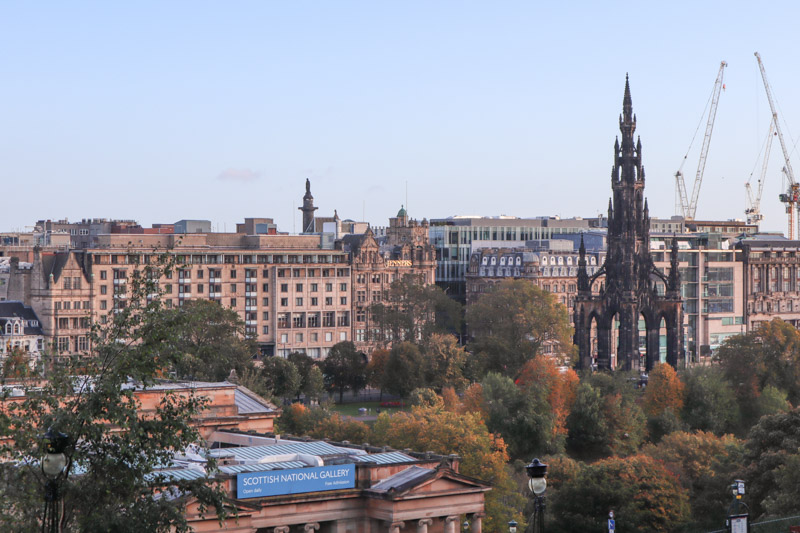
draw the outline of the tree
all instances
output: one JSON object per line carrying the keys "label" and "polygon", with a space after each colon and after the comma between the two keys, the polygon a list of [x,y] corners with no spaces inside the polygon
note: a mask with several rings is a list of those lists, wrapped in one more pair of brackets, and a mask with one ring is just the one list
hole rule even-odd
{"label": "tree", "polygon": [[715,358],[721,364],[726,378],[734,388],[743,418],[744,427],[748,427],[759,418],[762,413],[758,399],[764,389],[770,385],[786,393],[789,401],[795,406],[800,400],[800,332],[791,325],[777,318],[769,322],[762,323],[755,331],[727,339],[716,353]]}
{"label": "tree", "polygon": [[416,388],[425,386],[423,373],[424,361],[422,354],[416,345],[409,342],[401,342],[394,345],[391,350],[385,368],[383,389],[391,394],[395,394],[405,398],[410,392]]}
{"label": "tree", "polygon": [[300,385],[297,392],[298,400],[301,393],[305,395],[307,399],[318,399],[324,389],[324,381],[321,371],[312,358],[304,353],[294,352],[289,354],[288,359],[298,370],[300,377]]}
{"label": "tree", "polygon": [[525,363],[515,383],[526,389],[534,388],[547,390],[547,400],[554,415],[553,432],[552,439],[558,439],[563,437],[567,434],[566,421],[576,397],[579,378],[576,372],[570,368],[563,372],[557,366],[555,361],[548,357],[538,357]]}
{"label": "tree", "polygon": [[579,457],[590,459],[594,459],[611,455],[626,455],[635,453],[644,438],[645,432],[645,418],[641,409],[630,395],[616,389],[616,378],[601,381],[596,388],[589,380],[582,381],[577,390],[576,398],[566,423],[568,431],[566,442],[569,451]]}
{"label": "tree", "polygon": [[233,368],[239,376],[252,365],[253,356],[258,352],[254,341],[244,335],[244,322],[235,310],[222,307],[219,303],[211,300],[189,300],[182,305],[165,312],[174,315],[175,326],[180,333],[176,348],[184,355],[175,363],[175,370],[181,379],[216,381],[223,381]]}
{"label": "tree", "polygon": [[673,367],[667,364],[659,363],[650,371],[647,387],[644,394],[644,411],[647,416],[654,417],[661,415],[665,410],[670,409],[676,413],[680,412],[684,404],[684,385],[679,379]]}
{"label": "tree", "polygon": [[487,519],[485,526],[487,531],[505,531],[505,525],[510,517],[519,516],[516,510],[523,507],[522,495],[517,491],[505,465],[508,457],[503,439],[490,433],[478,414],[470,413],[459,414],[436,407],[422,408],[416,407],[410,412],[398,412],[390,416],[386,413],[380,414],[373,428],[372,442],[379,445],[388,445],[400,449],[409,448],[419,450],[428,450],[441,454],[459,454],[461,461],[460,473],[491,483],[494,489],[486,494],[486,505]]}
{"label": "tree", "polygon": [[386,345],[402,341],[417,342],[425,342],[432,333],[457,333],[461,331],[462,313],[461,304],[450,298],[437,286],[424,284],[419,276],[405,275],[392,283],[385,301],[373,304],[370,308],[370,313],[373,323],[383,334],[383,340]]}
{"label": "tree", "polygon": [[[744,462],[746,466],[740,473],[740,477],[747,480],[749,499],[751,506],[751,516],[758,518],[765,514],[769,506],[781,507],[777,502],[784,500],[784,495],[777,491],[782,487],[787,487],[786,479],[782,473],[787,471],[796,461],[795,457],[800,455],[800,407],[790,411],[762,417],[750,431],[746,440]],[[797,497],[797,492],[790,492],[785,498]]]}
{"label": "tree", "polygon": [[467,310],[467,321],[470,332],[474,340],[471,348],[473,353],[481,362],[475,366],[482,367],[484,372],[495,371],[514,377],[524,363],[540,353],[546,343],[551,344],[556,352],[566,356],[572,353],[571,330],[566,309],[549,293],[524,280],[507,280],[493,286],[492,290],[482,296]]}
{"label": "tree", "polygon": [[468,353],[459,345],[456,337],[452,335],[446,335],[434,333],[429,338],[424,347],[425,361],[425,380],[428,385],[438,391],[448,386],[462,392],[468,383],[463,374]]}
{"label": "tree", "polygon": [[733,431],[739,424],[740,417],[739,408],[733,390],[730,385],[724,378],[719,367],[697,367],[687,370],[683,375],[685,386],[685,401],[682,413],[682,419],[692,429],[710,431],[718,435]]}
{"label": "tree", "polygon": [[658,462],[648,456],[638,455],[623,459],[614,457],[584,466],[576,476],[563,484],[553,504],[554,523],[550,526],[553,530],[567,532],[604,531],[609,510],[613,510],[620,530],[631,531],[670,532],[678,530],[689,518],[689,504],[687,491],[681,487],[676,477]]}
{"label": "tree", "polygon": [[368,386],[369,385],[380,390],[380,398],[382,401],[384,383],[386,383],[385,372],[386,364],[388,361],[390,355],[388,350],[379,348],[372,351],[365,372]]}
{"label": "tree", "polygon": [[355,391],[362,389],[366,382],[366,356],[357,350],[354,344],[350,341],[344,341],[336,344],[331,348],[328,355],[322,364],[322,369],[325,380],[326,388],[330,391],[338,391],[340,404],[342,402],[344,390],[349,389]]}
{"label": "tree", "polygon": [[295,397],[299,394],[302,383],[302,376],[296,366],[289,360],[279,356],[274,356],[263,359],[261,373],[267,389],[275,396],[284,400]]}
{"label": "tree", "polygon": [[656,445],[651,444],[644,447],[642,452],[660,462],[677,477],[683,487],[689,490],[689,498],[692,503],[692,530],[710,530],[719,524],[719,511],[725,508],[730,500],[727,489],[741,463],[744,450],[744,442],[730,435],[720,437],[708,432],[697,431],[695,432],[675,432],[666,436]]}
{"label": "tree", "polygon": [[558,442],[554,438],[554,420],[553,413],[547,401],[548,390],[536,387],[519,388],[510,378],[497,373],[489,373],[481,383],[488,414],[485,420],[489,430],[502,436],[508,445],[511,458],[527,458],[559,450]]}
{"label": "tree", "polygon": [[0,414],[0,432],[5,438],[1,450],[4,460],[0,468],[0,529],[7,531],[31,531],[39,529],[41,490],[37,464],[31,462],[30,457],[40,457],[40,435],[50,428],[69,435],[67,476],[60,490],[63,500],[63,527],[65,531],[188,531],[184,514],[185,496],[190,493],[204,506],[212,506],[222,518],[226,513],[223,503],[224,492],[207,477],[192,481],[173,479],[157,473],[158,469],[171,462],[173,455],[202,440],[191,422],[205,407],[207,401],[201,396],[165,392],[156,408],[142,413],[135,390],[154,387],[158,377],[183,364],[185,340],[189,337],[182,315],[164,308],[159,298],[147,299],[158,290],[153,280],[160,277],[161,269],[149,266],[131,277],[127,306],[108,316],[108,326],[95,325],[92,331],[89,357],[63,355],[59,365],[53,365],[47,381],[34,393],[18,399],[7,398]]}

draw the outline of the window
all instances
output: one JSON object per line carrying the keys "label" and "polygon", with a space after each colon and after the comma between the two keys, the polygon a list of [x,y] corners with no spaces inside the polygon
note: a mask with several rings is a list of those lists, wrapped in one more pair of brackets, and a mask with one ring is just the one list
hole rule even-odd
{"label": "window", "polygon": [[324,312],[323,315],[323,327],[332,327],[334,326],[335,314],[334,312]]}
{"label": "window", "polygon": [[262,291],[267,292],[269,291],[269,284],[267,283],[263,283],[262,286]]}
{"label": "window", "polygon": [[268,325],[264,325],[263,327],[262,325],[262,334],[267,335],[269,334],[269,327]]}
{"label": "window", "polygon": [[267,311],[263,311],[262,314],[262,320],[269,320],[269,312]]}
{"label": "window", "polygon": [[105,270],[101,270],[100,273],[100,279],[102,280],[106,280],[107,278],[107,271]]}
{"label": "window", "polygon": [[289,322],[290,314],[288,313],[279,313],[277,319],[277,327],[280,328],[288,328],[289,326]]}
{"label": "window", "polygon": [[327,342],[331,342],[333,337],[332,334],[332,332],[326,332],[325,335],[325,341]]}
{"label": "window", "polygon": [[281,334],[281,343],[285,343],[284,344],[288,343],[288,334]]}
{"label": "window", "polygon": [[71,306],[71,302],[67,301],[66,300],[63,304],[65,310],[70,310]]}
{"label": "window", "polygon": [[107,294],[107,286],[105,285],[101,285],[100,288],[100,294],[103,295]]}
{"label": "window", "polygon": [[310,336],[310,341],[313,342],[317,342],[318,340],[318,333],[311,333]]}
{"label": "window", "polygon": [[331,297],[326,297],[325,300],[325,304],[326,306],[330,306],[333,305],[333,298]]}
{"label": "window", "polygon": [[357,291],[357,302],[365,302],[366,300],[366,291],[362,290],[358,290],[360,291]]}
{"label": "window", "polygon": [[230,301],[230,307],[235,307],[237,306],[237,302],[236,298],[231,298]]}
{"label": "window", "polygon": [[356,321],[359,322],[365,322],[366,320],[366,312],[363,310],[360,310],[356,311]]}
{"label": "window", "polygon": [[[170,294],[172,293],[172,285],[170,284],[166,284],[164,290],[165,288],[165,293]],[[119,287],[115,287],[115,294],[118,294],[116,290]]]}
{"label": "window", "polygon": [[63,289],[67,290],[71,290],[72,288],[72,278],[66,276],[63,280],[62,285]]}
{"label": "window", "polygon": [[58,352],[68,352],[69,350],[70,341],[69,337],[58,337],[57,344],[57,348]]}
{"label": "window", "polygon": [[264,306],[268,306],[269,304],[269,299],[268,297],[264,297],[263,299],[262,297],[262,305]]}
{"label": "window", "polygon": [[295,336],[295,342],[303,342],[303,333],[296,333]]}
{"label": "window", "polygon": [[106,310],[107,308],[107,301],[105,300],[101,300],[100,303],[100,309],[102,310]]}
{"label": "window", "polygon": [[237,277],[237,271],[235,270],[231,270],[230,273],[230,278],[232,279],[236,279]]}
{"label": "window", "polygon": [[288,302],[289,301],[288,298],[281,298],[280,303],[280,304],[282,307],[286,307],[289,305]]}
{"label": "window", "polygon": [[319,327],[320,323],[320,317],[319,313],[309,313],[307,316],[307,326],[310,328],[314,328]]}
{"label": "window", "polygon": [[325,286],[325,291],[327,292],[331,292],[333,289],[333,284],[331,283],[326,283]]}
{"label": "window", "polygon": [[77,337],[76,341],[77,347],[76,345],[77,351],[79,351],[84,352],[88,350],[88,340],[86,336],[81,336]]}
{"label": "window", "polygon": [[303,304],[303,298],[301,297],[296,297],[295,300],[295,305],[298,306],[302,306]]}
{"label": "window", "polygon": [[317,306],[318,304],[318,299],[317,297],[313,297],[312,296],[310,305],[313,306]]}
{"label": "window", "polygon": [[345,292],[347,291],[347,284],[345,283],[341,283],[340,286],[340,291]]}
{"label": "window", "polygon": [[58,325],[59,329],[68,329],[69,327],[69,318],[65,318],[63,317],[58,319]]}
{"label": "window", "polygon": [[311,283],[310,286],[310,291],[313,292],[317,292],[318,290],[318,284],[316,283]]}
{"label": "window", "polygon": [[301,283],[297,283],[295,288],[296,292],[302,292],[303,290],[303,284]]}
{"label": "window", "polygon": [[285,283],[280,285],[280,289],[282,293],[284,293],[288,292],[288,284]]}
{"label": "window", "polygon": [[287,277],[288,269],[278,269],[277,273],[277,277]]}
{"label": "window", "polygon": [[200,295],[201,294],[204,292],[204,285],[198,285],[197,287],[197,291]]}
{"label": "window", "polygon": [[198,270],[197,273],[197,279],[203,279],[204,275],[204,271],[202,270]]}
{"label": "window", "polygon": [[305,328],[305,313],[293,313],[292,318],[292,328]]}
{"label": "window", "polygon": [[337,325],[341,327],[346,327],[350,325],[349,320],[349,312],[343,312],[338,314],[337,321]]}
{"label": "window", "polygon": [[340,304],[343,305],[347,305],[347,297],[345,296],[341,297],[340,298]]}
{"label": "window", "polygon": [[339,340],[342,341],[346,341],[347,339],[347,333],[344,331],[343,331],[339,333]]}

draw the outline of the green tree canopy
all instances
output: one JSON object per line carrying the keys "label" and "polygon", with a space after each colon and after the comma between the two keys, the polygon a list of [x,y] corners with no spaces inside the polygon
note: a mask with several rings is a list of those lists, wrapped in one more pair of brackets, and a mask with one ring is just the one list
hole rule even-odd
{"label": "green tree canopy", "polygon": [[373,304],[370,308],[371,319],[377,328],[382,332],[384,345],[400,341],[425,342],[432,333],[460,333],[462,321],[462,308],[458,302],[450,298],[437,286],[423,283],[421,277],[414,275],[406,275],[393,282],[384,301]]}
{"label": "green tree canopy", "polygon": [[410,392],[416,388],[425,387],[424,374],[424,359],[419,349],[415,344],[408,342],[401,342],[393,345],[385,366],[383,390],[402,397],[407,397]]}
{"label": "green tree canopy", "polygon": [[725,379],[719,367],[697,367],[687,370],[683,375],[685,386],[685,401],[682,413],[682,418],[691,429],[709,431],[719,435],[733,431],[739,426],[740,418],[739,408],[732,386]]}
{"label": "green tree canopy", "polygon": [[321,365],[325,381],[326,388],[330,391],[337,391],[339,395],[339,401],[342,401],[344,391],[348,389],[355,391],[362,389],[366,383],[366,356],[357,350],[353,342],[349,341],[344,341],[336,344],[331,348],[328,355]]}
{"label": "green tree canopy", "polygon": [[164,312],[175,316],[168,319],[175,322],[175,331],[179,333],[176,348],[182,353],[182,357],[175,362],[175,370],[180,379],[186,379],[212,381],[223,381],[234,369],[239,376],[248,368],[252,366],[253,357],[258,351],[254,341],[244,335],[244,322],[235,310],[222,307],[219,303],[211,300],[190,300],[180,306]]}
{"label": "green tree canopy", "polygon": [[471,350],[480,363],[472,365],[484,372],[495,371],[514,377],[525,362],[540,354],[545,343],[551,343],[557,353],[567,356],[572,353],[571,329],[566,308],[549,293],[524,280],[507,280],[494,285],[491,291],[482,295],[467,311],[467,324],[473,340]]}

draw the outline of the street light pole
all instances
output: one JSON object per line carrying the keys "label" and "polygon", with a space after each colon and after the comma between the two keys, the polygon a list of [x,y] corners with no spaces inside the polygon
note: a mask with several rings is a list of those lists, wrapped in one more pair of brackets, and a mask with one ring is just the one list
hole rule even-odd
{"label": "street light pole", "polygon": [[[741,501],[745,493],[745,481],[736,479],[730,486],[733,501],[729,507],[726,522],[727,531],[731,533],[750,533],[749,511],[747,505]],[[740,506],[744,507],[743,511]]]}
{"label": "street light pole", "polygon": [[68,466],[68,460],[65,453],[69,439],[68,435],[49,428],[47,432],[42,438],[44,454],[41,461],[41,469],[47,479],[45,486],[44,500],[45,498],[44,514],[42,522],[42,533],[59,533],[60,529],[59,510],[59,503],[60,497],[59,488]]}
{"label": "street light pole", "polygon": [[531,463],[526,466],[526,471],[529,478],[529,488],[534,496],[534,510],[528,527],[525,533],[544,533],[544,522],[545,500],[547,465],[541,462],[536,457]]}

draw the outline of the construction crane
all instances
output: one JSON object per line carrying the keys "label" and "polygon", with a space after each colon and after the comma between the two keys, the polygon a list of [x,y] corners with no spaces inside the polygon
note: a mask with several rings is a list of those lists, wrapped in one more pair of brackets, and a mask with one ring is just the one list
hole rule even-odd
{"label": "construction crane", "polygon": [[726,61],[722,61],[719,70],[712,92],[710,109],[695,180],[692,191],[691,200],[688,200],[685,182],[682,169],[688,155],[688,150],[679,169],[675,174],[676,182],[676,186],[680,203],[681,212],[685,219],[690,220],[694,219],[695,217],[702,179],[707,157],[721,90],[724,86],[723,81],[724,70],[727,65]]}
{"label": "construction crane", "polygon": [[788,239],[793,240],[795,236],[795,218],[798,208],[800,200],[800,187],[794,177],[793,171],[790,161],[790,154],[785,143],[779,124],[778,117],[772,95],[771,90],[760,54],[756,51],[754,54],[757,59],[772,114],[772,120],[783,152],[784,160],[784,166],[782,170],[786,177],[788,184],[786,192],[779,195],[780,201],[786,204],[786,211],[788,215]]}
{"label": "construction crane", "polygon": [[758,181],[758,190],[754,197],[750,182],[752,178],[752,172],[745,186],[747,194],[747,207],[745,210],[747,224],[759,224],[764,218],[760,211],[760,206],[769,158],[773,137],[776,136],[774,120],[771,120],[768,136],[765,142],[764,152],[760,177]]}

